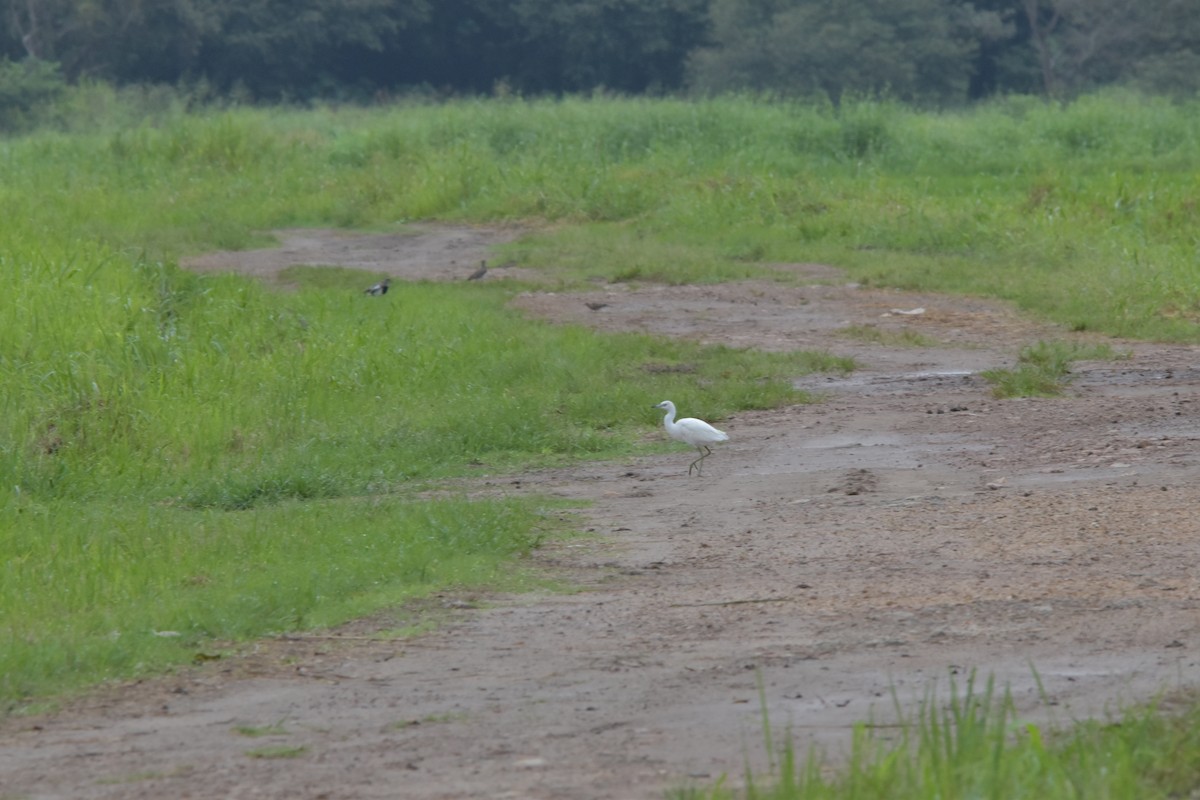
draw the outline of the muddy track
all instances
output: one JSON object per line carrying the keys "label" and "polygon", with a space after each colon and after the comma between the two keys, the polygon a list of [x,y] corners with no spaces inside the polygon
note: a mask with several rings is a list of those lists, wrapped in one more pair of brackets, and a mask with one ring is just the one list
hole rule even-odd
{"label": "muddy track", "polygon": [[[797,287],[751,282],[725,286],[623,287],[577,295],[526,293],[512,301],[526,313],[557,321],[770,349],[821,348],[856,357],[864,368],[846,378],[807,377],[799,383],[824,395],[824,402],[720,419],[732,440],[707,461],[703,478],[687,477],[688,452],[481,480],[480,492],[531,492],[593,501],[585,516],[593,537],[547,545],[533,560],[582,587],[573,593],[508,596],[445,595],[431,601],[444,623],[433,633],[400,642],[369,642],[371,627],[397,625],[394,614],[354,624],[325,637],[264,641],[246,655],[163,678],[103,689],[57,714],[0,723],[0,798],[653,798],[669,787],[740,777],[746,764],[765,769],[759,682],[773,727],[837,754],[855,721],[893,719],[893,694],[907,707],[975,671],[1009,685],[1022,714],[1061,721],[1108,712],[1200,678],[1200,581],[1197,577],[1200,370],[1195,347],[1115,344],[1132,354],[1128,360],[1079,364],[1069,397],[1044,400],[994,400],[977,372],[1011,364],[1020,345],[1070,334],[1033,322],[992,301],[890,292],[847,285],[835,269],[781,264],[802,276]],[[346,264],[406,278],[461,280],[493,244],[516,231],[432,228],[418,236],[392,237],[294,231],[283,250],[211,256],[196,268],[241,269],[266,277],[293,263]],[[887,347],[844,336],[848,326],[874,326],[888,336],[920,334],[921,347]],[[235,729],[279,724],[275,734],[249,740]],[[255,758],[246,754],[265,746],[291,757]],[[647,436],[660,435],[656,413],[646,408]],[[1047,692],[1041,701],[1031,664]]]}

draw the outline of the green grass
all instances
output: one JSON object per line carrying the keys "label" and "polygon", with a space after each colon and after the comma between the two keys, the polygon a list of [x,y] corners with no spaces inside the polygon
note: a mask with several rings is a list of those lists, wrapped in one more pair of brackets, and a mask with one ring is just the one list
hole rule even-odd
{"label": "green grass", "polygon": [[737,410],[804,401],[791,382],[808,370],[848,370],[850,363],[821,354],[763,354],[539,324],[509,311],[505,286],[415,284],[386,302],[365,302],[361,290],[374,276],[330,268],[293,269],[285,276],[298,290],[280,293],[241,277],[185,274],[174,266],[180,256],[210,249],[261,246],[278,226],[315,225],[396,231],[419,219],[523,223],[537,231],[495,254],[544,271],[547,286],[565,289],[605,282],[696,283],[752,277],[794,280],[771,262],[825,261],[867,284],[999,296],[1069,328],[1137,338],[1200,342],[1200,273],[1196,269],[1200,147],[1199,107],[1111,93],[1060,106],[1015,97],[963,112],[925,115],[888,103],[848,103],[837,109],[735,97],[698,101],[611,98],[409,104],[389,108],[231,109],[191,115],[160,101],[149,114],[116,105],[94,85],[66,98],[62,129],[0,141],[0,296],[0,553],[0,711],[23,708],[63,690],[185,663],[211,643],[342,621],[445,584],[499,581],[509,562],[561,528],[561,509],[532,497],[503,500],[429,499],[419,493],[444,481],[587,458],[619,458],[661,447],[651,404],[666,397],[715,421]]}
{"label": "green grass", "polygon": [[592,280],[714,281],[756,275],[787,279],[761,262],[822,261],[845,267],[855,279],[873,284],[998,296],[1073,328],[1130,337],[1198,341],[1200,277],[1195,265],[1200,196],[1194,165],[1200,157],[1200,101],[1176,104],[1130,94],[1105,93],[1064,106],[1011,97],[964,111],[930,114],[880,102],[847,103],[839,108],[731,97],[700,101],[601,98],[522,101],[468,101],[374,109],[236,109],[193,116],[156,107],[142,126],[124,123],[133,114],[110,113],[117,123],[78,113],[78,133],[40,135],[9,141],[0,160],[0,211],[31,235],[60,229],[83,247],[98,241],[157,260],[212,247],[246,247],[274,227],[311,224],[387,229],[418,219],[533,221],[548,227],[505,251],[571,285]]}
{"label": "green grass", "polygon": [[[617,458],[660,448],[652,404],[668,396],[719,419],[733,411],[807,400],[791,386],[795,377],[817,369],[849,370],[852,362],[818,353],[767,354],[535,323],[506,308],[512,289],[489,285],[414,284],[379,303],[344,269],[305,269],[288,273],[297,290],[281,292],[237,276],[199,276],[37,216],[41,195],[23,197],[27,212],[7,232],[0,273],[7,309],[0,326],[0,553],[0,713],[43,707],[46,698],[103,680],[155,673],[192,660],[214,642],[236,642],[271,633],[333,625],[444,587],[468,584],[520,588],[521,573],[507,564],[567,528],[561,505],[532,497],[470,500],[442,492],[433,500],[421,494],[441,482],[587,458]],[[181,221],[200,229],[212,205],[196,204]],[[77,169],[102,168],[86,159]]]}
{"label": "green grass", "polygon": [[193,659],[212,640],[233,641],[268,633],[335,624],[405,600],[442,585],[465,583],[520,586],[503,562],[530,549],[547,531],[549,510],[522,499],[478,503],[462,499],[427,501],[385,495],[274,503],[236,512],[135,502],[20,502],[6,511],[0,535],[6,557],[0,589],[4,645],[0,650],[0,693],[10,704],[92,681],[157,671]]}
{"label": "green grass", "polygon": [[297,758],[307,754],[308,750],[307,746],[270,746],[246,751],[245,755],[251,758],[260,759],[284,759]]}
{"label": "green grass", "polygon": [[[654,420],[649,405],[667,395],[719,417],[739,408],[760,408],[802,399],[788,379],[815,369],[848,369],[851,362],[808,353],[772,355],[659,341],[640,335],[601,336],[581,328],[537,324],[505,309],[504,290],[417,283],[384,304],[364,298],[360,291],[305,290],[285,296],[236,278],[206,279],[138,262],[128,273],[114,266],[116,286],[73,286],[71,279],[41,288],[12,287],[35,335],[14,329],[5,398],[10,410],[0,425],[9,444],[0,455],[15,491],[41,499],[144,497],[186,508],[237,510],[288,500],[323,499],[387,491],[418,481],[461,475],[466,464],[501,470],[570,457],[607,456],[634,451],[639,431]],[[43,311],[57,301],[72,309],[56,321]],[[660,370],[661,364],[690,364],[687,374]]]}
{"label": "green grass", "polygon": [[1117,354],[1109,344],[1084,345],[1059,341],[1040,341],[1022,349],[1018,356],[1018,362],[1015,368],[986,370],[980,374],[993,386],[993,394],[999,398],[1026,397],[1050,397],[1062,395],[1071,377],[1070,367],[1074,360],[1110,360],[1129,356]]}
{"label": "green grass", "polygon": [[[168,770],[144,770],[123,775],[104,777],[96,780],[97,784],[103,786],[119,785],[151,780],[158,780],[188,776],[194,773],[194,767],[185,764],[174,767]],[[0,794],[0,800],[8,800],[26,796],[13,796]]]}
{"label": "green grass", "polygon": [[240,735],[255,738],[265,736],[269,736],[290,735],[282,721],[274,723],[260,726],[244,725],[235,726],[234,731]]}
{"label": "green grass", "polygon": [[964,687],[951,686],[951,698],[946,704],[929,699],[896,726],[878,728],[866,723],[856,726],[847,760],[835,765],[818,751],[801,760],[788,740],[774,758],[775,772],[770,778],[748,776],[744,790],[729,790],[722,781],[713,787],[675,790],[667,795],[678,800],[850,800],[974,800],[981,797],[1008,800],[1073,800],[1077,798],[1109,798],[1113,800],[1191,797],[1200,785],[1200,706],[1189,700],[1185,710],[1163,713],[1156,705],[1129,710],[1122,715],[1061,726],[1038,724],[1021,718],[1007,693],[998,690],[990,680],[980,689],[971,675]]}

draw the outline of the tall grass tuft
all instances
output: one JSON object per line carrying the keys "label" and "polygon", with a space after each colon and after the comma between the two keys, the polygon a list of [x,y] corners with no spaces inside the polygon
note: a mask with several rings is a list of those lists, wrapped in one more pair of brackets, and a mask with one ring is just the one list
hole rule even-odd
{"label": "tall grass tuft", "polygon": [[1185,796],[1200,783],[1200,759],[1195,758],[1200,707],[1189,701],[1186,710],[1163,714],[1156,706],[1131,709],[1117,717],[1081,722],[1067,728],[1050,727],[1022,719],[1007,692],[999,691],[990,677],[981,688],[972,674],[961,687],[951,682],[949,700],[937,702],[931,692],[913,715],[902,714],[898,727],[876,728],[864,723],[855,728],[848,758],[835,764],[816,751],[799,760],[790,741],[784,744],[772,776],[748,776],[744,790],[730,789],[721,781],[711,788],[680,790],[671,795],[691,800],[745,798],[749,800],[965,800],[1000,798],[1007,800],[1071,800],[1075,798],[1164,798]]}
{"label": "tall grass tuft", "polygon": [[1052,397],[1062,395],[1071,377],[1071,363],[1077,360],[1113,359],[1127,357],[1118,354],[1107,344],[1087,345],[1058,341],[1041,341],[1021,349],[1017,364],[1013,369],[997,369],[987,370],[980,374],[993,386],[993,394],[1000,398],[1023,397]]}

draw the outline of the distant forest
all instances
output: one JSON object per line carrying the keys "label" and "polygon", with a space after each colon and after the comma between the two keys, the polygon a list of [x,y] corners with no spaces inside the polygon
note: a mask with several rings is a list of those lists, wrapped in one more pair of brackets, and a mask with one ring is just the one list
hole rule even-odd
{"label": "distant forest", "polygon": [[65,82],[93,79],[114,83],[194,86],[255,101],[326,99],[371,100],[416,93],[440,96],[483,94],[536,95],[603,91],[649,95],[746,91],[796,97],[887,96],[921,105],[950,106],[1009,92],[1065,99],[1103,86],[1124,85],[1173,96],[1195,97],[1200,89],[1200,3],[1196,0],[629,0],[0,0],[0,103]]}

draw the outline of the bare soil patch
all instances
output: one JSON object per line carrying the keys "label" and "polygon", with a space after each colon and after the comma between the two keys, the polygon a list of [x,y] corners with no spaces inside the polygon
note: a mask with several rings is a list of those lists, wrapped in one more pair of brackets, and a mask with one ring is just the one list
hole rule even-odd
{"label": "bare soil patch", "polygon": [[[704,477],[687,477],[688,453],[481,479],[479,491],[542,493],[593,501],[585,516],[594,537],[549,545],[533,559],[581,586],[574,594],[437,597],[444,624],[434,632],[404,641],[368,641],[372,629],[397,624],[391,614],[318,637],[260,642],[250,653],[159,679],[106,688],[56,714],[0,722],[0,796],[107,798],[653,798],[665,789],[765,768],[759,680],[773,726],[789,730],[801,752],[814,742],[837,754],[855,721],[893,719],[892,691],[907,706],[976,670],[1009,686],[1022,713],[1060,721],[1112,711],[1200,678],[1200,582],[1197,578],[1198,368],[1195,347],[1116,344],[1133,355],[1129,360],[1081,363],[1067,398],[995,401],[977,371],[1012,364],[1021,345],[1071,334],[1028,320],[995,301],[885,291],[850,285],[829,267],[791,265],[810,285],[625,286],[581,294],[525,293],[513,305],[545,319],[769,349],[821,348],[858,358],[864,368],[845,378],[802,378],[825,402],[715,420],[732,438],[706,461]],[[294,263],[339,264],[407,278],[461,277],[512,231],[430,228],[425,239],[306,231],[287,234],[298,250],[213,255],[196,266],[263,273]],[[863,340],[869,325],[893,342],[906,333],[922,346],[890,346]],[[647,435],[663,435],[650,403],[647,397]],[[1041,702],[1031,666],[1037,670],[1050,705]],[[271,728],[259,738],[238,731]]]}
{"label": "bare soil patch", "polygon": [[[335,266],[362,270],[368,275],[386,275],[399,280],[451,281],[468,279],[488,256],[495,245],[515,239],[523,230],[513,227],[490,227],[413,225],[398,233],[365,234],[323,229],[286,229],[271,232],[278,242],[276,247],[245,251],[221,251],[194,257],[185,261],[183,267],[201,272],[237,272],[287,286],[286,278],[282,274],[290,266]],[[535,272],[492,261],[485,281],[502,277],[526,278],[536,276]],[[373,282],[366,279],[364,289]]]}

